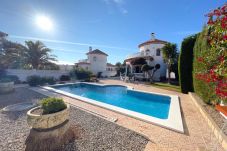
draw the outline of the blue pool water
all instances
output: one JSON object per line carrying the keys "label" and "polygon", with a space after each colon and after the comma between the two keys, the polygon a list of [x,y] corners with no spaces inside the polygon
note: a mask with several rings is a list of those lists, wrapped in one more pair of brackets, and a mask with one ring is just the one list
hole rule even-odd
{"label": "blue pool water", "polygon": [[78,83],[78,84],[67,85],[55,86],[53,88],[71,93],[77,95],[91,99],[108,104],[129,110],[137,112],[158,118],[163,119],[167,119],[168,117],[171,97],[159,95],[130,90],[123,86],[116,86],[112,85],[108,86],[101,86],[89,84],[82,83]]}

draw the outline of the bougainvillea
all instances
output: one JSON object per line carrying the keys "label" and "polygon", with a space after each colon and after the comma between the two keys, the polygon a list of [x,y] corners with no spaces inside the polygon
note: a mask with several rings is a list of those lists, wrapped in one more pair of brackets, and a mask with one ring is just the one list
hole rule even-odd
{"label": "bougainvillea", "polygon": [[204,70],[199,72],[195,76],[197,80],[201,80],[205,82],[210,85],[210,88],[214,90],[216,97],[216,99],[212,101],[218,102],[221,100],[227,102],[227,4],[223,4],[225,5],[221,7],[216,9],[205,16],[209,17],[207,24],[208,24],[208,30],[207,39],[210,46],[210,48],[206,53],[205,55],[197,57],[197,62],[198,62],[204,65]]}

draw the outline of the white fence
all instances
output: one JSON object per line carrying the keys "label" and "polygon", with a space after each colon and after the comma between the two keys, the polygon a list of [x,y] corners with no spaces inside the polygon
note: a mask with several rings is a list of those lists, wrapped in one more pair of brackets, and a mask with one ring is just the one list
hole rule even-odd
{"label": "white fence", "polygon": [[26,81],[26,80],[28,76],[37,75],[41,77],[49,76],[59,79],[60,76],[63,75],[68,75],[69,73],[69,71],[61,70],[31,70],[15,69],[7,69],[6,72],[7,70],[7,75],[14,75],[18,76],[19,80],[22,81]]}

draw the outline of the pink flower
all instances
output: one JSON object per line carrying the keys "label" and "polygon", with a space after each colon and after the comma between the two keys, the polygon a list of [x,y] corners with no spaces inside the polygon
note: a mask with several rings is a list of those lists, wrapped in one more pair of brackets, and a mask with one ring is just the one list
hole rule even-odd
{"label": "pink flower", "polygon": [[223,38],[225,40],[227,40],[227,35],[224,35]]}
{"label": "pink flower", "polygon": [[211,17],[207,23],[209,25],[213,25],[214,23],[213,19]]}
{"label": "pink flower", "polygon": [[217,10],[214,10],[214,15],[219,16],[221,15],[221,13],[219,9],[215,9]]}

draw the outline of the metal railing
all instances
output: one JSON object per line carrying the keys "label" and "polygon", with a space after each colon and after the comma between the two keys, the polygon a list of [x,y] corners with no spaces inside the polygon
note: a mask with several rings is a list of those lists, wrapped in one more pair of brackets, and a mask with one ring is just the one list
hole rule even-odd
{"label": "metal railing", "polygon": [[81,59],[77,62],[88,62],[88,59]]}
{"label": "metal railing", "polygon": [[152,54],[151,53],[141,52],[137,52],[139,53],[134,53],[130,55],[127,56],[126,59],[136,58],[139,57],[152,56]]}

